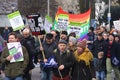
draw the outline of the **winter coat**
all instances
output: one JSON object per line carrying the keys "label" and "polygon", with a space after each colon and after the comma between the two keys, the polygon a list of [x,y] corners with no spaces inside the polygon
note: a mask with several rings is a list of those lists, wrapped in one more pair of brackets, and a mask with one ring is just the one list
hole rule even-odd
{"label": "winter coat", "polygon": [[[53,52],[57,47],[57,46],[56,42],[52,42],[51,44],[48,44],[45,40],[42,44],[42,46],[44,50],[45,57],[47,60],[50,56],[51,58],[51,56]],[[39,54],[39,55],[42,60],[43,58],[42,53]]]}
{"label": "winter coat", "polygon": [[74,58],[73,53],[72,53],[68,50],[67,49],[64,53],[60,54],[60,50],[59,49],[55,49],[53,53],[53,55],[55,59],[55,60],[57,63],[58,67],[57,68],[53,68],[53,75],[60,78],[60,74],[59,73],[58,68],[60,65],[64,65],[64,69],[59,71],[61,72],[61,74],[63,78],[69,75],[70,70],[74,63]]}
{"label": "winter coat", "polygon": [[[4,40],[0,34],[0,53],[2,52],[4,45]],[[1,55],[2,54],[0,54],[0,55]]]}
{"label": "winter coat", "polygon": [[95,72],[93,62],[93,56],[91,52],[90,53],[89,49],[86,48],[83,53],[82,52],[79,56],[76,50],[74,53],[75,58],[75,62],[72,69],[72,80],[92,80],[92,78],[95,78]]}
{"label": "winter coat", "polygon": [[95,66],[96,71],[105,71],[106,69],[106,67],[105,62],[103,58],[99,59],[97,59],[96,64],[96,68]]}
{"label": "winter coat", "polygon": [[[88,39],[86,40],[93,42],[94,40],[94,36],[95,34],[93,32],[91,33],[86,34],[88,35]],[[92,44],[94,43],[89,43],[87,44],[89,49],[91,50],[92,48]]]}
{"label": "winter coat", "polygon": [[92,49],[91,53],[92,51],[94,58],[97,58],[98,56],[98,52],[103,51],[105,53],[107,49],[107,44],[106,46],[107,43],[103,40],[97,40],[99,39],[95,40],[93,43]]}
{"label": "winter coat", "polygon": [[[112,65],[115,66],[112,61],[114,58],[115,56],[119,62],[118,66],[120,63],[120,44],[119,44],[115,42],[113,42],[110,49],[110,57]],[[108,52],[109,43],[108,41],[107,47],[108,45],[107,50]],[[105,57],[107,58],[107,53],[106,51]]]}
{"label": "winter coat", "polygon": [[29,62],[29,58],[28,53],[25,47],[22,46],[23,53],[24,61],[16,62],[10,63],[10,61],[8,61],[7,62],[6,57],[10,55],[9,54],[8,47],[6,47],[3,51],[1,57],[1,61],[0,59],[1,63],[5,64],[5,74],[6,76],[14,78],[14,77],[19,76],[24,74],[24,71],[27,66],[28,62]]}
{"label": "winter coat", "polygon": [[36,53],[35,45],[35,41],[34,37],[30,36],[26,38],[24,38],[21,40],[21,44],[27,49],[29,57],[29,63],[27,68],[26,71],[27,72],[32,69],[34,68],[33,60],[32,59]]}

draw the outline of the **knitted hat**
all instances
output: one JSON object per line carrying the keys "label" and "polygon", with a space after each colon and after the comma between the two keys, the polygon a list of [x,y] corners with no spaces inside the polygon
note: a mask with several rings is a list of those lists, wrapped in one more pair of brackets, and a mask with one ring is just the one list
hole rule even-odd
{"label": "knitted hat", "polygon": [[87,40],[86,39],[82,39],[84,40],[77,42],[77,47],[81,47],[81,48],[85,49],[87,44]]}
{"label": "knitted hat", "polygon": [[75,37],[70,36],[69,38],[69,42],[73,42],[71,43],[76,44],[77,40]]}
{"label": "knitted hat", "polygon": [[61,39],[61,41],[60,39],[58,43],[61,44],[59,43],[67,44],[67,41]]}

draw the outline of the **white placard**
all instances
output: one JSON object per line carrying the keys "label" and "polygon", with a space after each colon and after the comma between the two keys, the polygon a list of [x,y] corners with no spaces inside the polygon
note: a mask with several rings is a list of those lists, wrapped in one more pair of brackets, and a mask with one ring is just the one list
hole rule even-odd
{"label": "white placard", "polygon": [[21,42],[13,42],[11,43],[7,43],[8,48],[9,52],[9,54],[13,56],[14,57],[10,60],[11,64],[12,62],[16,62],[23,61],[24,60],[23,55],[22,47],[20,43]]}
{"label": "white placard", "polygon": [[115,20],[117,21],[113,21],[113,22],[115,29],[120,30],[120,20]]}

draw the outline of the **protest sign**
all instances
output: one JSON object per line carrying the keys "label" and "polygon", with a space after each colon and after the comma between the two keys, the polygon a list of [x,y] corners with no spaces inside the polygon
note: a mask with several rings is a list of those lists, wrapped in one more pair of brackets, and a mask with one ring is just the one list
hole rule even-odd
{"label": "protest sign", "polygon": [[7,15],[7,16],[13,29],[13,31],[20,30],[24,28],[24,24],[21,16],[19,11],[17,11],[15,12]]}
{"label": "protest sign", "polygon": [[51,29],[52,25],[52,18],[50,16],[46,15],[45,19],[44,28],[47,33],[49,33]]}
{"label": "protest sign", "polygon": [[13,42],[11,43],[7,43],[8,48],[9,52],[9,54],[13,56],[11,60],[10,59],[11,64],[12,62],[16,62],[23,61],[24,60],[23,55],[22,47],[20,43],[21,42]]}
{"label": "protest sign", "polygon": [[115,29],[120,30],[120,20],[115,20],[117,21],[113,21],[113,22]]}

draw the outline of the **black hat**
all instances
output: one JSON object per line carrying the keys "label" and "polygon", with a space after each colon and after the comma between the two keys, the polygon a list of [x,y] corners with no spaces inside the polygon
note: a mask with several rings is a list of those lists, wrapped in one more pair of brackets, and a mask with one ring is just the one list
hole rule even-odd
{"label": "black hat", "polygon": [[46,34],[45,30],[41,30],[43,31],[40,31],[40,35]]}
{"label": "black hat", "polygon": [[52,39],[53,38],[53,34],[49,33],[46,34],[46,39]]}
{"label": "black hat", "polygon": [[90,27],[89,29],[93,32],[94,31],[94,27]]}
{"label": "black hat", "polygon": [[62,31],[61,34],[63,34],[68,35],[67,31]]}
{"label": "black hat", "polygon": [[60,41],[59,39],[59,44],[62,43],[67,44],[67,41],[61,39]]}

